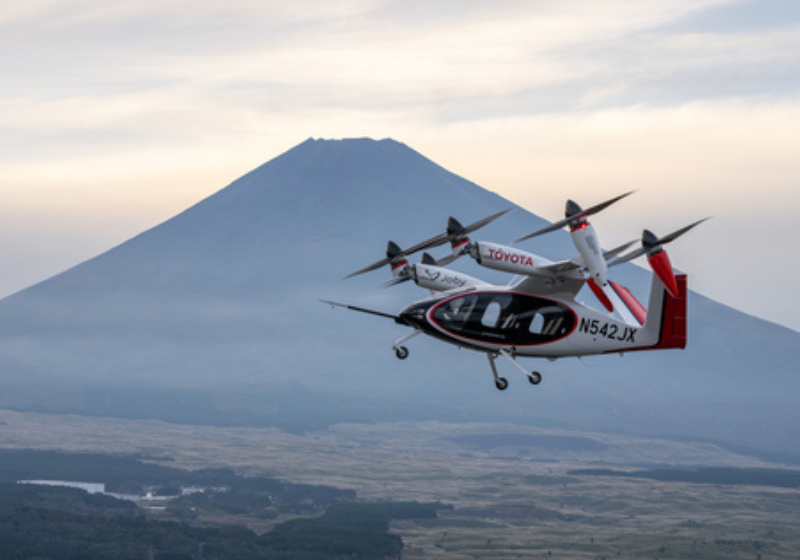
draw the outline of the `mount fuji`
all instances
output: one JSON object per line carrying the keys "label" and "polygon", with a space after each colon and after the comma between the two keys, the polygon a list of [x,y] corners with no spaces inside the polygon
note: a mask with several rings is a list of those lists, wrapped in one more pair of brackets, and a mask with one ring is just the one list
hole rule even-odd
{"label": "mount fuji", "polygon": [[[384,319],[330,309],[318,300],[333,299],[391,312],[426,294],[410,283],[387,290],[378,287],[386,277],[373,273],[345,281],[341,278],[382,256],[388,238],[405,247],[443,231],[448,215],[467,223],[507,208],[514,210],[474,236],[504,243],[547,224],[543,219],[444,169],[403,144],[388,139],[317,140],[309,139],[173,218],[88,261],[0,301],[0,407],[31,411],[157,418],[177,422],[282,426],[305,429],[340,421],[399,419],[494,420],[697,439],[800,457],[800,409],[795,405],[800,389],[800,333],[752,317],[692,292],[689,303],[689,349],[529,364],[544,373],[544,382],[535,388],[509,370],[510,390],[495,391],[485,357],[420,337],[411,342],[411,359],[396,361],[390,344],[408,331]],[[525,248],[555,260],[574,255],[568,235],[555,233]],[[646,301],[649,272],[626,264],[611,273]],[[461,259],[452,267],[493,282],[506,283],[511,279]]]}

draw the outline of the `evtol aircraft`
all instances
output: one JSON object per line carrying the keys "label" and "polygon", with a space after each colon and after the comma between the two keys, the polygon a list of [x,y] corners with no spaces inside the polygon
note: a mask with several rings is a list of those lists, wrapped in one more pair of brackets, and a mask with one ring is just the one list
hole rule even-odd
{"label": "evtol aircraft", "polygon": [[[421,332],[450,344],[486,353],[497,389],[504,390],[509,386],[507,379],[499,375],[495,360],[501,356],[522,371],[532,385],[538,385],[543,377],[538,371],[528,371],[516,359],[520,357],[546,358],[552,361],[558,358],[652,350],[684,349],[687,341],[687,278],[685,274],[676,274],[664,247],[708,218],[700,220],[662,237],[644,229],[639,247],[626,252],[635,241],[604,252],[588,218],[627,196],[630,192],[585,209],[570,199],[566,204],[565,218],[515,241],[511,246],[471,239],[469,235],[507,213],[510,208],[465,226],[451,216],[443,233],[404,250],[390,240],[385,258],[351,274],[348,278],[390,265],[393,277],[385,286],[411,281],[430,292],[430,296],[412,303],[395,315],[352,305],[323,300],[328,304],[391,319],[414,330],[393,343],[396,357],[404,361],[410,354],[404,343]],[[512,245],[567,226],[579,255],[556,263]],[[627,288],[607,278],[609,269],[645,255],[653,273],[648,304],[645,308]],[[468,256],[484,267],[513,274],[522,279],[506,286],[494,285],[445,267],[461,256]],[[407,256],[449,243],[452,253],[437,260],[425,251],[419,263],[410,263]],[[587,284],[604,309],[596,309],[576,300],[577,293]]]}

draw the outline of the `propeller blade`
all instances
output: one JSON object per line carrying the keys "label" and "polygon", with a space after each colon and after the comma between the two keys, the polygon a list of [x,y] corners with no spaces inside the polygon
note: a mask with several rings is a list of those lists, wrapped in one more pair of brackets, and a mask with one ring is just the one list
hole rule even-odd
{"label": "propeller blade", "polygon": [[630,191],[628,192],[601,203],[584,210],[583,215],[589,216],[597,213],[603,210],[618,201],[630,195],[636,191]]}
{"label": "propeller blade", "polygon": [[706,217],[663,237],[658,241],[662,245],[669,243],[673,241],[687,232],[698,225],[710,219],[710,217]]}
{"label": "propeller blade", "polygon": [[559,229],[568,224],[570,220],[575,218],[567,218],[553,223],[543,228],[525,236],[514,241],[512,245],[543,234],[558,230]]}
{"label": "propeller blade", "polygon": [[624,255],[609,263],[608,262],[608,266],[611,267],[628,262],[637,258],[643,255],[647,252],[647,248],[641,247],[637,249],[626,255]]}
{"label": "propeller blade", "polygon": [[[395,254],[389,256],[346,276],[346,279],[368,272],[375,270],[389,264],[400,255],[407,256],[423,250],[425,250],[440,246],[451,241],[457,236],[464,236],[483,227],[512,210],[511,207],[463,227],[456,219],[450,218],[449,224],[454,222],[457,226],[454,230],[439,234],[431,238],[403,250],[395,245]],[[445,257],[437,261],[437,266],[444,266],[456,259],[454,258]]]}
{"label": "propeller blade", "polygon": [[449,241],[449,236],[445,233],[443,233],[410,247],[403,252],[407,255],[410,255],[419,251],[428,249],[443,245]]}
{"label": "propeller blade", "polygon": [[382,267],[388,264],[400,264],[405,261],[405,256],[407,252],[402,250],[397,244],[392,241],[387,242],[386,257],[345,277],[347,279]]}
{"label": "propeller blade", "polygon": [[448,265],[460,258],[461,254],[450,254],[435,261],[435,266],[443,267]]}
{"label": "propeller blade", "polygon": [[609,264],[609,267],[625,263],[646,254],[652,255],[658,251],[662,246],[672,242],[698,225],[710,219],[710,217],[706,217],[660,238],[656,236],[648,230],[644,230],[642,238],[642,247],[620,257]]}
{"label": "propeller blade", "polygon": [[612,259],[627,249],[632,245],[636,243],[636,240],[633,240],[603,253],[603,256],[606,261]]}
{"label": "propeller blade", "polygon": [[[451,241],[458,235],[465,235],[483,227],[505,214],[509,212],[513,208],[509,208],[477,221],[465,227],[452,218],[450,220],[459,226],[456,231],[442,233],[403,250],[399,250],[399,254],[407,256],[423,250],[429,249],[446,244]],[[346,276],[345,279],[378,269],[390,263],[398,255],[394,255],[380,260],[357,271]],[[449,257],[445,257],[437,261],[437,266],[444,266],[455,259],[445,260]]]}
{"label": "propeller blade", "polygon": [[512,208],[509,208],[477,221],[465,227],[463,233],[468,234],[473,232],[487,225],[495,220],[500,217],[504,215],[512,210]]}
{"label": "propeller blade", "polygon": [[408,281],[413,278],[410,276],[403,276],[399,277],[396,277],[386,282],[379,287],[386,288],[394,286]]}
{"label": "propeller blade", "polygon": [[384,258],[379,261],[348,275],[344,278],[346,279],[380,268],[388,264],[392,260],[388,258]]}
{"label": "propeller blade", "polygon": [[585,217],[598,213],[616,202],[632,194],[635,191],[630,191],[584,210],[580,209],[578,205],[568,200],[567,209],[574,208],[575,212],[568,212],[568,215],[564,218],[530,234],[514,241],[513,244],[547,233],[557,230],[563,227],[582,216]]}
{"label": "propeller blade", "polygon": [[424,241],[405,250],[404,253],[408,255],[415,253],[421,250],[425,250],[440,246],[452,241],[458,236],[464,236],[485,226],[510,211],[512,209],[509,208],[477,221],[465,227],[461,225],[458,221],[451,217],[448,222],[448,227],[446,232]]}

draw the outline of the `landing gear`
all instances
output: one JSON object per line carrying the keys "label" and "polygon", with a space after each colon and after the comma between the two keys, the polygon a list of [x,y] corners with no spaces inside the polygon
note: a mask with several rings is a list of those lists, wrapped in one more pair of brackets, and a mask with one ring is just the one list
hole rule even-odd
{"label": "landing gear", "polygon": [[505,390],[508,386],[508,380],[499,376],[495,362],[496,355],[502,355],[512,363],[525,374],[531,384],[536,385],[540,384],[542,380],[542,376],[538,371],[529,372],[522,367],[516,360],[513,355],[509,350],[501,349],[498,354],[487,353],[487,354],[494,378],[495,384],[498,390]]}
{"label": "landing gear", "polygon": [[416,330],[414,332],[399,339],[393,344],[393,348],[395,352],[396,357],[401,360],[405,360],[409,354],[409,350],[404,346],[402,344],[413,337],[420,333],[422,331]]}
{"label": "landing gear", "polygon": [[495,363],[495,355],[487,352],[487,355],[494,378],[495,385],[498,390],[503,391],[507,389],[508,385],[508,379],[499,376]]}

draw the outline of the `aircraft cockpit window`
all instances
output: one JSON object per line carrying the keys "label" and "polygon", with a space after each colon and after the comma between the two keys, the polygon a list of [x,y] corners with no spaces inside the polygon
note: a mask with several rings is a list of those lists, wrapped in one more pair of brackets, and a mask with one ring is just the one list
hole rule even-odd
{"label": "aircraft cockpit window", "polygon": [[576,324],[574,314],[566,307],[553,302],[532,296],[502,292],[477,292],[479,293],[456,297],[443,303],[434,310],[433,318],[442,328],[455,334],[476,340],[496,342],[501,340],[506,344],[541,344],[559,339],[569,334]]}
{"label": "aircraft cockpit window", "polygon": [[456,298],[451,300],[441,309],[442,313],[442,318],[450,325],[458,327],[464,325],[469,318],[472,311],[478,299],[477,295],[470,295],[464,297]]}

